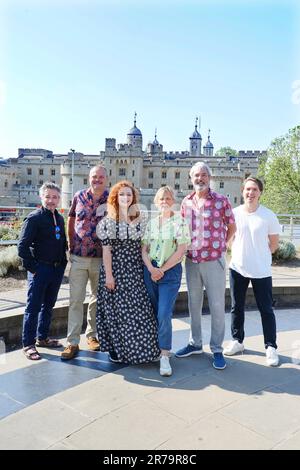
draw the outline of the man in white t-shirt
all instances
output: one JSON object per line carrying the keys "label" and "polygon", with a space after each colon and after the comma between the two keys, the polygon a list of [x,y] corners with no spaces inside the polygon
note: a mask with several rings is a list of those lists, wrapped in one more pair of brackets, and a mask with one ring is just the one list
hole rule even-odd
{"label": "man in white t-shirt", "polygon": [[276,341],[276,322],[273,308],[271,266],[272,254],[278,247],[279,235],[281,228],[276,216],[271,210],[259,204],[259,200],[263,190],[263,184],[259,179],[250,176],[243,183],[243,193],[244,203],[233,210],[237,228],[232,245],[232,257],[229,267],[232,307],[231,312],[232,316],[231,331],[233,339],[224,350],[225,355],[233,355],[244,350],[244,337],[245,303],[246,293],[249,283],[251,282],[258,309],[261,315],[266,353],[266,361],[269,366],[277,366],[279,362]]}

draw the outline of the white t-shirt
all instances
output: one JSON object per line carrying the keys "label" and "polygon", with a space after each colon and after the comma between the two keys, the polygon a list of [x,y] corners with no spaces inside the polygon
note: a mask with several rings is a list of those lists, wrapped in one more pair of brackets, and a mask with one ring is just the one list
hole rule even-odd
{"label": "white t-shirt", "polygon": [[255,212],[249,213],[244,208],[244,204],[233,209],[237,228],[232,246],[232,258],[229,267],[236,271],[244,277],[255,278],[263,278],[271,276],[271,268],[272,258],[269,246],[269,235],[281,234],[281,227],[276,215],[269,209],[260,204]]}

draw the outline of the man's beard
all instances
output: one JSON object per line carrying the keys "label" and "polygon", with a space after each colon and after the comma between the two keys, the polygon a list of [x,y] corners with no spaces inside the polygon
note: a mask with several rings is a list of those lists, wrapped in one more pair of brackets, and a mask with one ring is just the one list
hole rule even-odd
{"label": "man's beard", "polygon": [[194,189],[197,191],[202,191],[208,188],[209,187],[208,184],[204,183],[196,183],[198,184],[194,184]]}

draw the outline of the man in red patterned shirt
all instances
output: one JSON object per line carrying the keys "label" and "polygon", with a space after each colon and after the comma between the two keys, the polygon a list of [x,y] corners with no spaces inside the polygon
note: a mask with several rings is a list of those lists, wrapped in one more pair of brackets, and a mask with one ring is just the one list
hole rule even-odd
{"label": "man in red patterned shirt", "polygon": [[89,280],[91,293],[88,307],[86,335],[89,350],[96,351],[100,349],[96,331],[96,304],[100,265],[102,262],[102,248],[101,243],[96,234],[96,226],[106,214],[106,205],[108,194],[106,189],[107,181],[106,169],[102,166],[98,165],[90,169],[89,179],[90,187],[87,189],[79,191],[74,195],[68,218],[68,236],[71,266],[69,277],[70,289],[70,300],[68,320],[67,346],[61,355],[61,360],[69,360],[73,358],[78,354],[81,331],[83,323],[83,305],[86,294],[87,283]]}
{"label": "man in red patterned shirt", "polygon": [[217,369],[223,369],[227,366],[223,356],[223,344],[225,329],[225,262],[224,255],[228,241],[232,238],[236,230],[235,221],[230,203],[227,197],[210,190],[211,169],[203,162],[198,162],[190,169],[190,176],[195,190],[183,200],[181,208],[182,215],[189,224],[192,242],[188,250],[185,267],[188,292],[189,313],[191,320],[191,328],[189,344],[175,353],[178,358],[203,353],[202,344],[201,319],[203,300],[203,291],[205,286],[208,299],[211,321],[211,334],[210,347],[213,354],[213,367]]}

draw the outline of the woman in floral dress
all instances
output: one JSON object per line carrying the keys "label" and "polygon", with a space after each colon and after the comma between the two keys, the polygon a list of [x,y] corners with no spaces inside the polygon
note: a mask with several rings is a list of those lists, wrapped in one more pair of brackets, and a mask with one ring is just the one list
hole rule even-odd
{"label": "woman in floral dress", "polygon": [[146,223],[142,218],[137,207],[137,192],[129,181],[121,181],[112,187],[108,200],[108,215],[99,224],[97,228],[97,234],[102,243],[103,249],[103,264],[100,270],[99,284],[97,300],[97,328],[101,351],[109,352],[110,361],[136,364],[149,362],[160,356],[157,338],[157,327],[152,306],[143,279],[143,264],[141,252],[141,241]]}

